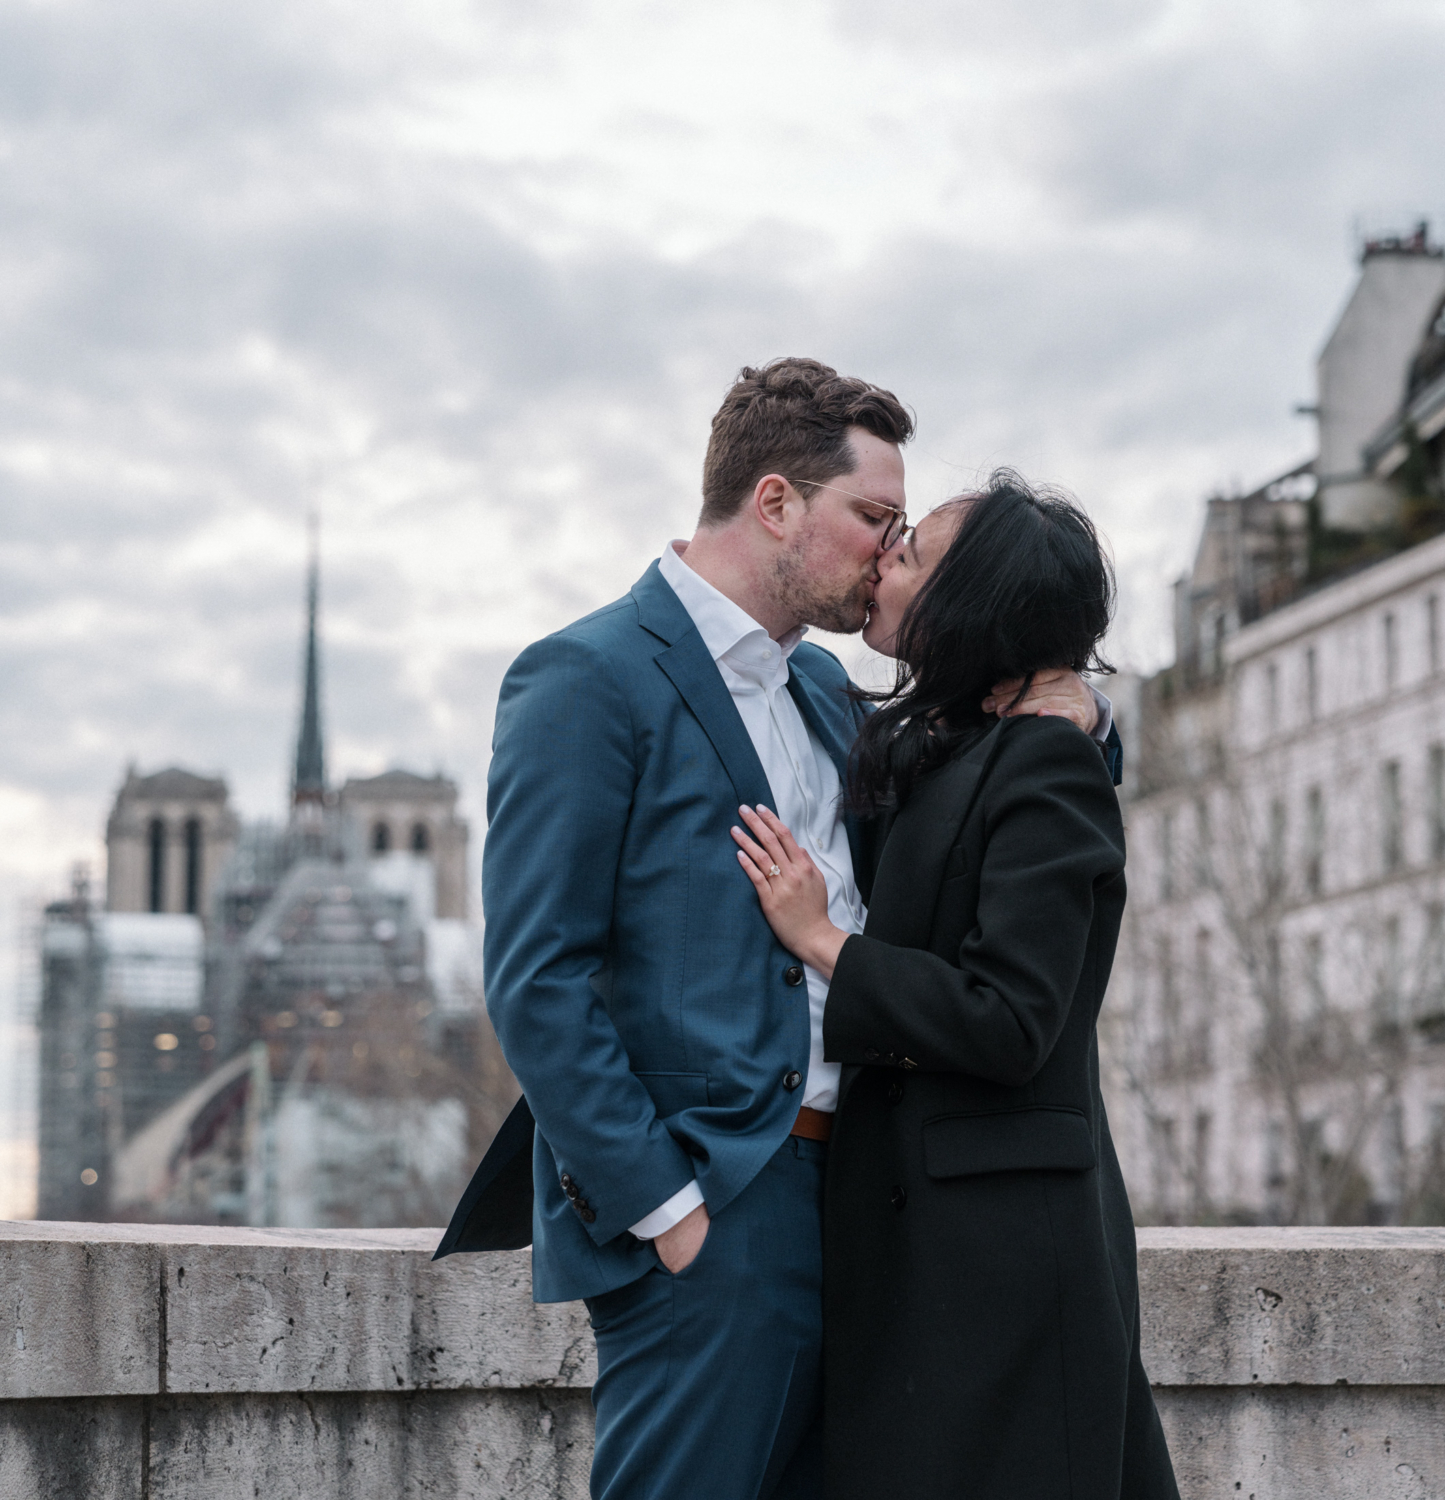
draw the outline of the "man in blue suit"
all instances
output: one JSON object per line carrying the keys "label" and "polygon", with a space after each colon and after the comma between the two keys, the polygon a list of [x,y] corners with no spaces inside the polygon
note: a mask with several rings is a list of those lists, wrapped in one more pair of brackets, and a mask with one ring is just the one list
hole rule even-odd
{"label": "man in blue suit", "polygon": [[[821,1016],[828,985],[778,945],[728,837],[740,804],[768,804],[795,830],[826,875],[833,921],[860,931],[865,913],[853,865],[860,833],[841,807],[847,758],[862,712],[835,657],[801,640],[807,625],[851,633],[864,624],[881,555],[904,527],[903,445],[913,423],[894,395],[811,360],[787,359],[741,374],[712,423],[698,532],[689,544],[673,543],[625,597],[526,649],[506,675],[497,712],[483,871],[487,1008],[526,1100],[500,1134],[438,1252],[533,1242],[533,1293],[538,1301],[586,1299],[598,1345],[597,1438],[591,1494],[611,1500],[751,1500],[820,1496],[821,1186],[838,1069],[822,1057]],[[1069,673],[1037,687],[1026,708],[1066,713],[1098,732],[1090,691]]]}

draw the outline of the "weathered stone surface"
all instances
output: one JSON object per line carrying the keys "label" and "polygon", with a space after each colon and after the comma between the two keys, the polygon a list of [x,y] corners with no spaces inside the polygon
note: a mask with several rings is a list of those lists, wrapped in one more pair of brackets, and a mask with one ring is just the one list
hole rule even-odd
{"label": "weathered stone surface", "polygon": [[511,1500],[523,1496],[584,1500],[592,1447],[591,1407],[583,1391],[487,1391],[392,1395],[345,1392],[231,1397],[162,1397],[152,1402],[149,1500],[252,1500],[255,1495],[313,1500],[455,1500]]}
{"label": "weathered stone surface", "polygon": [[0,1500],[100,1500],[146,1500],[142,1488],[144,1442],[143,1397],[119,1399],[0,1401]]}
{"label": "weathered stone surface", "polygon": [[432,1264],[437,1234],[398,1230],[393,1244],[361,1243],[350,1233],[312,1231],[306,1243],[169,1245],[165,1251],[167,1298],[167,1387],[169,1391],[404,1390],[428,1388],[573,1386],[588,1389],[595,1377],[595,1351],[585,1317],[578,1306],[537,1306],[531,1303],[529,1253],[460,1257]]}
{"label": "weathered stone surface", "polygon": [[[581,1306],[533,1307],[527,1253],[429,1260],[439,1231],[328,1231],[26,1224],[0,1226],[0,1282],[7,1296],[0,1369],[0,1500],[99,1495],[141,1500],[433,1497],[582,1497],[591,1447],[592,1341]],[[1185,1500],[1238,1496],[1238,1500],[1445,1500],[1445,1230],[1142,1230],[1139,1234],[1144,1354],[1173,1446]]]}
{"label": "weathered stone surface", "polygon": [[[156,1245],[111,1237],[108,1226],[83,1226],[92,1232],[88,1237],[52,1237],[34,1227],[0,1224],[0,1282],[4,1298],[0,1334],[0,1399],[138,1394],[158,1390],[160,1258]],[[5,1233],[15,1227],[31,1231],[24,1237]]]}
{"label": "weathered stone surface", "polygon": [[1363,1387],[1168,1388],[1155,1391],[1184,1500],[1213,1500],[1231,1496],[1241,1500],[1438,1500],[1445,1495],[1445,1394],[1433,1387]]}
{"label": "weathered stone surface", "polygon": [[1160,1229],[1139,1231],[1143,1342],[1146,1366],[1155,1385],[1334,1385],[1445,1385],[1445,1229]]}

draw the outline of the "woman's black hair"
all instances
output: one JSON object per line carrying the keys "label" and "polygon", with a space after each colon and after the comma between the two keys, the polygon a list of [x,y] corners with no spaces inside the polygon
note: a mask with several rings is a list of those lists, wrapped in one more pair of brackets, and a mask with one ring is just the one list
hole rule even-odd
{"label": "woman's black hair", "polygon": [[899,672],[891,690],[858,695],[881,705],[866,721],[853,752],[849,791],[854,807],[867,812],[906,798],[916,777],[944,761],[996,721],[979,707],[995,683],[1021,677],[1020,699],[1039,670],[1055,668],[1112,673],[1098,648],[1110,622],[1116,593],[1113,572],[1091,520],[1070,496],[1052,488],[1032,487],[1012,470],[998,469],[982,490],[947,502],[964,513],[952,542],[905,612],[895,644]]}

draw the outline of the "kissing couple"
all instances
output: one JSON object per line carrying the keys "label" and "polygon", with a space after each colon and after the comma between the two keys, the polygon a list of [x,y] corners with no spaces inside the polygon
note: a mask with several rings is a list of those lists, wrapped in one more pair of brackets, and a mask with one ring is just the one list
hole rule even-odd
{"label": "kissing couple", "polygon": [[[742,370],[712,422],[696,535],[670,544],[626,596],[525,649],[506,674],[497,708],[483,871],[486,1004],[523,1094],[465,1194],[438,1253],[531,1246],[536,1301],[585,1300],[597,1343],[595,1500],[1119,1500],[1178,1500],[1170,1459],[1142,1363],[1133,1222],[1099,1090],[1095,1031],[1125,903],[1123,828],[1114,784],[1120,751],[1108,702],[1085,683],[1110,620],[1114,580],[1095,530],[1076,502],[1005,471],[907,525],[902,449],[914,423],[894,394],[807,358]],[[899,664],[891,690],[863,693],[832,654],[803,640],[808,626],[854,634]]]}

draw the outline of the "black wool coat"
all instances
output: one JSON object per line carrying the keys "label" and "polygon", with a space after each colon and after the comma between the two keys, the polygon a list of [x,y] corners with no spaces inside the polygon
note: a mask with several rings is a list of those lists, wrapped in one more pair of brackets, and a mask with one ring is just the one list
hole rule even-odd
{"label": "black wool coat", "polygon": [[825,1217],[825,1389],[828,1499],[1179,1500],[1172,1467],[1141,1358],[1134,1222],[1100,1098],[1095,1030],[1125,903],[1123,828],[1115,791],[1096,743],[1061,718],[1010,719],[920,782],[896,816],[879,821],[867,927],[842,946],[823,1019],[826,1057],[845,1064],[829,1157]]}

